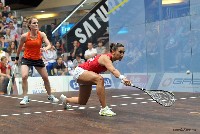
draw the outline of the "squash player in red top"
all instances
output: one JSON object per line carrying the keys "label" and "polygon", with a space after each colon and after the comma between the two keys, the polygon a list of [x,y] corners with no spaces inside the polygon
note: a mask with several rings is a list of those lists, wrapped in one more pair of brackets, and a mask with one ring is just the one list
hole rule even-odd
{"label": "squash player in red top", "polygon": [[119,60],[119,61],[123,58],[125,51],[124,47],[122,44],[118,43],[116,44],[112,43],[110,47],[110,52],[111,53],[98,55],[91,60],[79,65],[79,66],[75,68],[74,74],[74,78],[79,84],[80,88],[78,97],[74,97],[68,98],[62,94],[59,98],[63,101],[63,105],[67,108],[68,108],[68,103],[76,103],[82,105],[86,105],[87,102],[90,96],[92,88],[92,85],[96,85],[96,89],[98,97],[102,107],[99,113],[100,115],[105,116],[112,116],[116,115],[106,104],[105,93],[104,80],[102,76],[98,74],[107,70],[111,72],[115,77],[120,79],[126,86],[130,86],[131,82],[122,75],[120,73],[113,65],[112,62]]}
{"label": "squash player in red top", "polygon": [[[16,62],[18,62],[20,52],[23,46],[25,48],[24,52],[24,56],[22,58],[21,68],[22,72],[22,86],[24,98],[23,99],[20,103],[20,105],[24,105],[28,103],[29,101],[29,97],[27,96],[28,88],[28,83],[27,79],[28,79],[29,66],[34,66],[38,72],[41,76],[44,82],[45,88],[47,92],[48,96],[48,100],[55,103],[59,101],[58,99],[54,97],[51,93],[50,83],[49,81],[47,72],[43,61],[41,57],[41,51],[45,51],[51,48],[50,42],[49,41],[45,33],[39,31],[38,28],[38,20],[35,18],[30,18],[28,22],[28,27],[30,31],[26,33],[22,34],[19,46],[17,51]],[[42,41],[44,41],[47,45],[47,46],[42,48]]]}

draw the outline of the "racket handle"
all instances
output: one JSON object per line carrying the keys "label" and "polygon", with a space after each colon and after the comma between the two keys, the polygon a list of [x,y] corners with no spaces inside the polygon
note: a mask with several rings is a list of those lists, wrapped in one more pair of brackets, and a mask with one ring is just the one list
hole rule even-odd
{"label": "racket handle", "polygon": [[[136,87],[132,82],[130,86],[132,87]],[[125,85],[124,81],[122,79],[121,82],[122,83]]]}

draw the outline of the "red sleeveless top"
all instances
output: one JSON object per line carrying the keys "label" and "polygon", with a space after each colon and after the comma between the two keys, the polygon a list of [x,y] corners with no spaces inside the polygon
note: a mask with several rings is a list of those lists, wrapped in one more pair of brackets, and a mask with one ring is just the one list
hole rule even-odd
{"label": "red sleeveless top", "polygon": [[29,31],[25,42],[24,58],[30,59],[33,60],[37,60],[41,59],[41,53],[40,49],[42,46],[42,38],[39,31],[37,33],[37,38],[35,39],[31,39],[30,37],[30,33]]}
{"label": "red sleeveless top", "polygon": [[102,72],[108,71],[107,70],[107,68],[106,67],[99,64],[98,61],[99,57],[102,55],[106,55],[112,59],[112,54],[110,53],[106,54],[104,54],[98,55],[84,63],[79,65],[79,67],[83,68],[85,70],[92,71],[98,74]]}

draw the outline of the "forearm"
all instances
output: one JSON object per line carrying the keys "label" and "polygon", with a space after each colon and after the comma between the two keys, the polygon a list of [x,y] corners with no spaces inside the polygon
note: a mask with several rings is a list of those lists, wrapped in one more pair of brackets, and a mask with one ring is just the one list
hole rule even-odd
{"label": "forearm", "polygon": [[89,59],[89,56],[88,55],[84,55],[85,59]]}
{"label": "forearm", "polygon": [[0,73],[0,76],[2,76],[6,77],[7,75],[8,74]]}
{"label": "forearm", "polygon": [[58,72],[57,69],[54,69],[54,72],[57,76]]}
{"label": "forearm", "polygon": [[48,50],[52,47],[51,46],[50,44],[46,46],[47,51]]}
{"label": "forearm", "polygon": [[108,70],[117,78],[118,78],[122,80],[124,78],[126,77],[120,74],[122,73],[118,72],[120,71],[118,70],[113,66],[108,66]]}
{"label": "forearm", "polygon": [[68,72],[68,68],[65,68],[64,71],[65,72],[67,73]]}
{"label": "forearm", "polygon": [[75,55],[76,50],[75,49],[72,53],[72,57],[76,56]]}
{"label": "forearm", "polygon": [[95,57],[92,55],[85,55],[85,59],[89,59]]}
{"label": "forearm", "polygon": [[121,74],[118,70],[114,68],[115,69],[109,70],[116,78],[119,78]]}
{"label": "forearm", "polygon": [[21,51],[23,46],[21,45],[20,45],[17,50],[17,53],[16,57],[19,57]]}

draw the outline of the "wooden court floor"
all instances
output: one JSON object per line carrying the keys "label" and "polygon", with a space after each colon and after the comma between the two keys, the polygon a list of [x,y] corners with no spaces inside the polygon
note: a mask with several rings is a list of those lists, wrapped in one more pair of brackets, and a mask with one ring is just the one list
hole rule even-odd
{"label": "wooden court floor", "polygon": [[[64,110],[60,101],[58,104],[52,104],[47,101],[46,94],[30,95],[31,101],[27,106],[20,106],[19,103],[23,97],[14,95],[10,96],[0,96],[0,134],[186,134],[200,134],[200,93],[175,93],[176,99],[176,103],[171,107],[163,107],[151,100],[149,96],[138,90],[106,90],[107,103],[118,116],[108,117],[99,116],[98,113],[100,109],[100,105],[95,91],[92,91],[88,104],[84,106],[76,105],[72,105],[71,109]],[[69,97],[76,96],[79,92],[65,92],[64,94]],[[59,98],[62,93],[54,93],[55,96]]]}

